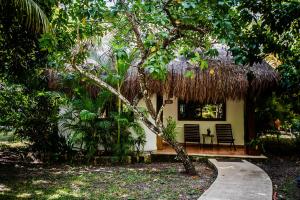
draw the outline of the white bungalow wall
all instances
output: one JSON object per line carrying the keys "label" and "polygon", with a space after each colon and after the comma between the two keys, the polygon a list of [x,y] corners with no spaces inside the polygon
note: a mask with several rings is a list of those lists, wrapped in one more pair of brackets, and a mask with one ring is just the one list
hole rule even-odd
{"label": "white bungalow wall", "polygon": [[[215,124],[220,123],[229,123],[232,125],[233,135],[235,139],[235,145],[244,145],[244,101],[240,101],[226,100],[226,121],[178,121],[178,117],[177,106],[178,102],[177,98],[173,98],[173,104],[166,104],[163,114],[163,120],[166,125],[166,119],[170,116],[177,121],[177,141],[183,143],[184,141],[183,126],[188,123],[195,124],[200,124],[200,134],[206,133],[209,127],[215,136]],[[151,132],[142,122],[141,124],[144,128],[146,136],[146,143],[143,151],[152,151],[157,149],[156,142],[156,135]],[[157,99],[155,93],[151,98],[154,106],[156,107],[156,103]],[[138,103],[138,107],[146,107],[145,102],[142,100]],[[216,135],[214,138],[214,144],[217,144]],[[201,137],[201,144],[202,142],[202,135]],[[166,100],[165,96],[163,100]]]}
{"label": "white bungalow wall", "polygon": [[[141,121],[140,125],[144,128],[146,137],[146,143],[144,147],[144,151],[150,151],[157,150],[156,139],[156,135],[150,131]],[[156,108],[156,104],[157,100],[156,95],[157,94],[152,95],[151,100],[155,108]],[[138,104],[137,106],[140,107],[146,108],[146,105],[144,100],[141,100]],[[152,122],[154,121],[149,118]]]}
{"label": "white bungalow wall", "polygon": [[[237,101],[227,100],[226,103],[226,121],[178,121],[178,117],[177,106],[178,102],[177,98],[173,98],[173,103],[171,104],[167,104],[164,110],[163,117],[164,123],[166,123],[166,119],[170,116],[176,120],[177,124],[177,141],[182,143],[184,142],[184,138],[183,129],[184,124],[199,124],[200,126],[200,134],[206,134],[207,133],[207,129],[210,128],[213,135],[214,134],[215,136],[215,124],[229,123],[232,125],[233,135],[234,139],[235,137],[235,144],[238,145],[244,145],[244,101]],[[214,138],[214,144],[216,144],[217,143],[216,136]],[[202,142],[202,135],[201,136],[201,144]],[[207,141],[205,142],[208,142],[208,138]]]}

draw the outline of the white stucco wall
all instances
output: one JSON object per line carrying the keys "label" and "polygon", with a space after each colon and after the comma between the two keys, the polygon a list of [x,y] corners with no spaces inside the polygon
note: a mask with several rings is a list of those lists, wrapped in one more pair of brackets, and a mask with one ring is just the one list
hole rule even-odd
{"label": "white stucco wall", "polygon": [[[156,142],[156,135],[149,130],[143,123],[140,123],[143,128],[144,128],[146,137],[146,143],[144,147],[144,151],[152,151],[157,149]],[[156,104],[157,100],[156,95],[157,94],[152,95],[151,100],[156,110]],[[142,99],[138,104],[137,106],[146,108],[145,102]],[[149,118],[152,122],[154,121]]]}
{"label": "white stucco wall", "polygon": [[[244,145],[244,101],[237,101],[227,100],[226,103],[226,121],[178,121],[178,114],[177,110],[178,106],[177,107],[178,102],[177,98],[173,98],[173,103],[171,104],[167,104],[164,110],[163,117],[164,123],[166,123],[166,119],[170,116],[177,121],[177,141],[180,142],[184,142],[183,128],[184,124],[199,124],[200,126],[200,134],[205,134],[207,133],[207,129],[210,128],[213,134],[215,135],[215,124],[230,123],[232,126],[233,136],[235,139],[235,144],[238,145]],[[214,144],[217,144],[216,135],[214,138]],[[201,144],[202,142],[202,135],[201,137]]]}

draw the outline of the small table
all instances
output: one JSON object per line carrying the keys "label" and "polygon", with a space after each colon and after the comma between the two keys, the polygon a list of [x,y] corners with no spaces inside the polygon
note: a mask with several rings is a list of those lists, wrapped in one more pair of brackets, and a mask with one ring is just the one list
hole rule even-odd
{"label": "small table", "polygon": [[214,135],[209,134],[211,135],[206,134],[202,134],[203,140],[203,147],[205,144],[206,139],[205,141],[206,137],[209,137],[211,141],[210,143],[212,148],[213,148],[213,141]]}

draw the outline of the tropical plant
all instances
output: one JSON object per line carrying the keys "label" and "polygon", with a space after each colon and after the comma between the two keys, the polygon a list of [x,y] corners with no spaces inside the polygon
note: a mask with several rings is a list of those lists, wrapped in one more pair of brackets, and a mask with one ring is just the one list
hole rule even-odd
{"label": "tropical plant", "polygon": [[46,52],[39,51],[38,40],[40,36],[41,32],[45,31],[47,26],[47,20],[44,15],[51,16],[51,7],[57,1],[39,0],[34,1],[30,0],[14,0],[10,1],[6,0],[1,0],[0,3],[0,54],[1,96],[0,123],[5,127],[9,126],[17,134],[27,138],[33,143],[33,149],[45,153],[63,153],[65,148],[64,141],[58,134],[57,124],[58,110],[60,99],[59,95],[48,91],[48,87],[44,71],[46,67]]}
{"label": "tropical plant", "polygon": [[260,138],[258,137],[257,137],[253,139],[249,142],[248,146],[256,150],[258,150],[262,148],[262,142]]}
{"label": "tropical plant", "polygon": [[[70,99],[65,110],[62,114],[62,118],[63,122],[62,126],[71,148],[78,147],[81,151],[85,151],[88,159],[89,160],[96,155],[103,147],[104,151],[104,154],[117,156],[122,160],[126,156],[134,153],[135,151],[140,152],[145,142],[145,135],[143,130],[134,119],[130,111],[120,110],[119,111],[116,99],[107,90],[99,90],[91,85],[87,80],[82,80],[80,76],[71,76],[68,74],[64,85],[68,87],[72,90],[69,95]],[[75,79],[81,79],[80,83]],[[132,129],[134,133],[128,131]]]}
{"label": "tropical plant", "polygon": [[13,17],[17,17],[18,21],[22,23],[28,28],[35,32],[46,32],[49,28],[49,23],[48,19],[46,15],[40,6],[33,0],[0,0],[0,10],[3,16],[4,15],[9,16],[13,13],[15,13]]}
{"label": "tropical plant", "polygon": [[6,84],[2,83],[3,88],[0,89],[0,127],[6,131],[8,129],[14,133],[18,137],[29,140],[32,144],[31,148],[35,151],[43,152],[43,154],[62,155],[68,150],[65,144],[64,138],[60,137],[58,133],[58,127],[57,120],[58,108],[60,104],[60,96],[57,94],[49,92],[40,92],[32,94],[26,93],[26,88],[21,85],[16,85]]}
{"label": "tropical plant", "polygon": [[165,129],[163,131],[163,136],[166,138],[168,138],[168,140],[173,141],[177,140],[176,139],[176,122],[172,117],[168,117],[167,119],[167,123]]}

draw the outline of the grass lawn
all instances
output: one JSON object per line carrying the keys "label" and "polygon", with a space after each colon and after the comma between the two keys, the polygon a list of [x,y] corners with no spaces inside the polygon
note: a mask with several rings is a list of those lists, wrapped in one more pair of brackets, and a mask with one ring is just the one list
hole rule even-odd
{"label": "grass lawn", "polygon": [[5,133],[0,131],[0,150],[7,149],[9,148],[13,150],[13,149],[18,150],[21,148],[26,148],[28,146],[28,142],[22,142],[21,140],[14,136],[14,134],[10,132],[5,132]]}
{"label": "grass lawn", "polygon": [[10,142],[0,141],[0,199],[100,199],[173,199],[197,199],[211,184],[216,176],[216,172],[205,163],[195,163],[200,176],[191,177],[182,173],[183,169],[181,163],[165,163],[139,164],[123,166],[72,166],[64,164],[47,166],[45,165],[28,163],[26,159],[26,146],[20,142]]}
{"label": "grass lawn", "polygon": [[182,166],[178,163],[157,163],[148,165],[135,165],[119,167],[81,166],[73,167],[66,165],[46,167],[30,166],[21,166],[17,164],[1,165],[0,170],[0,199],[197,199],[206,188],[208,188],[213,181],[215,175],[213,170],[203,163],[196,163],[198,170],[203,174],[199,177],[193,177],[185,175],[180,172]]}

